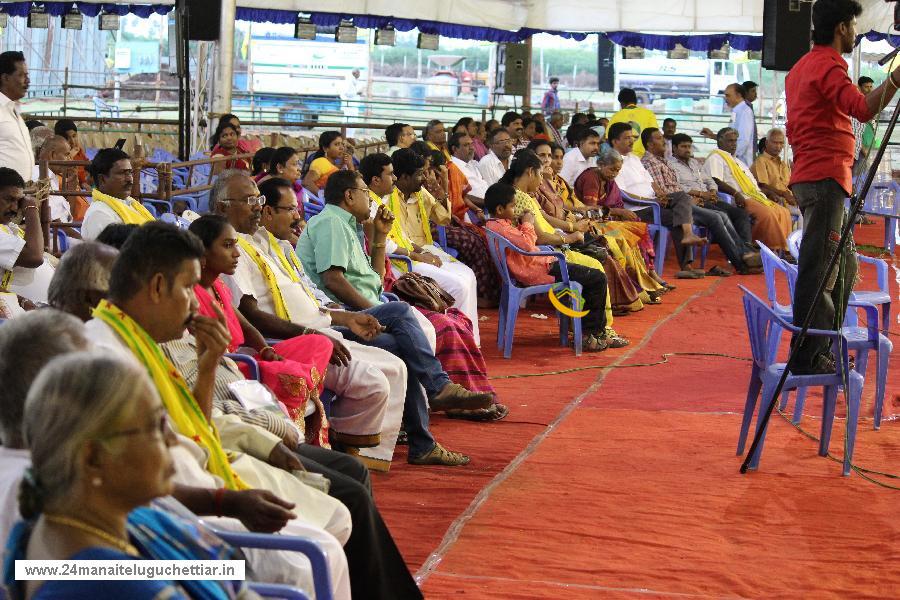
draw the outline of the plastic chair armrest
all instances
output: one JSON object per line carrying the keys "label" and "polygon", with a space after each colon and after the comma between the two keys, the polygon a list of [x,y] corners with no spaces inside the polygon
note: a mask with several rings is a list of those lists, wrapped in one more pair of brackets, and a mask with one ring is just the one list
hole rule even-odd
{"label": "plastic chair armrest", "polygon": [[249,589],[257,593],[260,597],[267,598],[277,598],[285,600],[310,600],[309,596],[301,590],[282,584],[273,584],[254,582],[249,582],[247,586]]}
{"label": "plastic chair armrest", "polygon": [[409,271],[413,271],[413,261],[410,257],[396,254],[387,254],[388,258],[392,260],[399,260],[405,263]]}
{"label": "plastic chair armrest", "polygon": [[879,290],[886,293],[889,293],[887,280],[888,274],[888,266],[885,260],[860,254],[856,254],[860,262],[871,264],[876,267],[877,280]]}
{"label": "plastic chair armrest", "polygon": [[661,225],[661,207],[658,201],[641,199],[632,197],[623,192],[622,193],[623,200],[626,204],[630,204],[634,206],[647,206],[652,209],[654,218],[654,224]]}
{"label": "plastic chair armrest", "polygon": [[238,363],[242,363],[248,366],[250,370],[252,378],[259,382],[261,380],[259,366],[256,360],[249,355],[237,353],[227,353],[224,355]]}

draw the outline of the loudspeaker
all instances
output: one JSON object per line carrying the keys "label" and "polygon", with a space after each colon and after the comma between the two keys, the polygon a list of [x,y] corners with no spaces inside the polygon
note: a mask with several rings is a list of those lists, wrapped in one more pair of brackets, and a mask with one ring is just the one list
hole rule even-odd
{"label": "loudspeaker", "polygon": [[770,70],[787,71],[805,54],[811,49],[811,14],[812,2],[805,0],[764,0],[762,66]]}
{"label": "loudspeaker", "polygon": [[615,44],[602,34],[598,34],[598,91],[603,92],[615,92]]}
{"label": "loudspeaker", "polygon": [[217,0],[177,0],[177,6],[187,8],[188,14],[187,39],[197,41],[217,41],[219,37],[221,14],[221,2]]}
{"label": "loudspeaker", "polygon": [[527,82],[530,75],[527,68],[529,64],[527,44],[505,43],[497,45],[497,67],[495,93],[505,95],[516,95],[521,96],[526,93]]}

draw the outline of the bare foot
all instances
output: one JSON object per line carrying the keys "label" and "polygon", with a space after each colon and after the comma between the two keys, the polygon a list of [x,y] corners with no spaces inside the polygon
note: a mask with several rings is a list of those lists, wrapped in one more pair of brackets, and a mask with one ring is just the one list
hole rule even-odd
{"label": "bare foot", "polygon": [[693,234],[682,237],[681,245],[702,245],[707,243],[707,238],[703,237],[699,237]]}

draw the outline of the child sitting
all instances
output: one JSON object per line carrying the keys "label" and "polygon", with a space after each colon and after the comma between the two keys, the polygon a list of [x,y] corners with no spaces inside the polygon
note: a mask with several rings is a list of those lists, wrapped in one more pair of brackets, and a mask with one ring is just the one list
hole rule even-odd
{"label": "child sitting", "polygon": [[[582,309],[589,312],[582,318],[583,338],[583,348],[588,351],[602,351],[609,347],[618,348],[629,344],[628,340],[617,335],[606,327],[607,280],[604,273],[596,269],[568,263],[567,268],[570,281],[581,283],[584,302]],[[534,228],[534,215],[529,212],[523,213],[520,223],[515,214],[515,188],[508,184],[496,183],[488,188],[485,195],[485,211],[491,216],[485,227],[502,236],[524,251],[533,252],[541,251],[536,245],[537,235]],[[553,256],[528,256],[510,251],[507,256],[507,265],[512,276],[521,283],[528,285],[539,285],[562,281],[559,261]]]}

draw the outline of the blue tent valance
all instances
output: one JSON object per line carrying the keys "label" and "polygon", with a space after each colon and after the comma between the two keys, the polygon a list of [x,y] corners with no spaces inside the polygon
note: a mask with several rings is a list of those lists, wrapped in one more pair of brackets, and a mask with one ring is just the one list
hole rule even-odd
{"label": "blue tent valance", "polygon": [[[367,29],[383,28],[389,25],[400,31],[418,30],[424,33],[437,34],[444,37],[495,42],[520,42],[537,33],[545,33],[579,41],[583,40],[591,33],[540,30],[525,28],[515,31],[432,21],[379,16],[318,12],[311,15],[312,23],[321,26],[336,26],[343,20],[351,18],[356,26]],[[628,46],[637,46],[652,50],[672,50],[678,44],[695,51],[705,51],[721,48],[727,40],[733,48],[740,50],[760,50],[762,46],[762,35],[743,35],[727,33],[696,35],[663,35],[618,31],[602,33],[616,44]],[[75,6],[86,16],[95,17],[102,11],[121,15],[132,14],[145,18],[153,14],[165,15],[173,9],[173,5],[101,4],[82,2],[44,2],[43,6],[52,16],[61,16]],[[238,7],[236,13],[237,20],[278,24],[295,24],[298,12],[293,11]],[[32,6],[32,2],[0,2],[0,9],[13,16],[26,17]]]}

